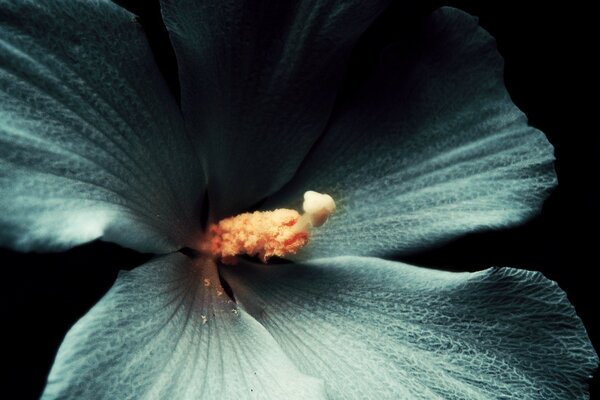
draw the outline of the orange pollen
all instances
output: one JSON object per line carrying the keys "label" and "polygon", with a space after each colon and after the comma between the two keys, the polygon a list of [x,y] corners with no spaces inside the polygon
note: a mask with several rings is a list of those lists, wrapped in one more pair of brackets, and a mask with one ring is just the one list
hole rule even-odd
{"label": "orange pollen", "polygon": [[309,225],[297,211],[288,209],[278,209],[273,211],[246,213],[223,219],[217,224],[213,224],[209,227],[208,248],[203,248],[226,264],[234,264],[236,255],[246,254],[252,256],[258,256],[264,263],[272,256],[282,257],[290,254],[294,254],[308,243],[309,237]]}
{"label": "orange pollen", "polygon": [[297,211],[289,209],[278,209],[271,211],[258,211],[251,213],[244,213],[224,219],[215,224],[210,225],[209,229],[200,246],[201,251],[221,260],[224,264],[233,264],[237,262],[236,256],[246,254],[252,256],[258,256],[265,264],[271,256],[283,257],[290,254],[295,254],[308,243],[311,225],[316,227],[322,225],[331,213],[335,212],[335,203],[330,196],[310,191],[304,195],[305,200],[303,206],[305,214],[301,215]]}

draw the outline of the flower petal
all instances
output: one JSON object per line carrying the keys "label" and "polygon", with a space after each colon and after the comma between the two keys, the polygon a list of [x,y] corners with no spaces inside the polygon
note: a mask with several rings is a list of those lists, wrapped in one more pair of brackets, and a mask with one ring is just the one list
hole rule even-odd
{"label": "flower petal", "polygon": [[0,1],[0,182],[0,244],[22,250],[58,250],[101,237],[143,251],[166,252],[188,244],[200,227],[193,210],[204,189],[204,175],[186,136],[180,113],[174,100],[163,82],[143,33],[131,14],[108,1],[80,2],[54,0],[50,1]]}
{"label": "flower petal", "polygon": [[455,273],[431,270],[379,259],[358,257],[341,257],[317,260],[304,264],[257,265],[243,264],[225,269],[224,275],[233,290],[240,305],[264,325],[303,373],[323,378],[330,399],[393,398],[455,399],[478,398],[552,399],[583,398],[586,393],[585,380],[597,365],[598,359],[582,325],[561,289],[539,273],[512,269],[490,269],[475,273]]}
{"label": "flower petal", "polygon": [[445,241],[474,230],[503,227],[523,221],[538,211],[549,191],[555,184],[552,147],[541,132],[528,126],[525,116],[514,106],[503,84],[503,65],[492,38],[478,26],[477,19],[455,9],[444,8],[435,12],[403,44],[387,49],[381,66],[365,87],[333,120],[329,129],[288,186],[264,206],[268,208],[294,205],[308,189],[331,194],[336,200],[338,211],[325,226],[315,231],[313,243],[307,248],[303,258],[339,255],[387,255],[405,253]]}
{"label": "flower petal", "polygon": [[197,135],[200,150],[206,158],[213,219],[226,216],[250,206],[282,186],[293,174],[315,140],[322,133],[330,113],[349,53],[358,37],[385,6],[388,0],[322,0],[265,2],[258,4],[234,0],[226,1],[161,0],[162,13],[175,50],[179,66],[182,106],[186,122]]}
{"label": "flower petal", "polygon": [[113,287],[101,301],[69,331],[59,351],[42,399],[132,399],[145,398],[168,399],[323,399],[323,382],[299,373],[267,331],[251,317],[235,305],[224,292],[220,285],[215,263],[200,259],[195,261],[176,253],[152,261],[129,272],[122,272]]}

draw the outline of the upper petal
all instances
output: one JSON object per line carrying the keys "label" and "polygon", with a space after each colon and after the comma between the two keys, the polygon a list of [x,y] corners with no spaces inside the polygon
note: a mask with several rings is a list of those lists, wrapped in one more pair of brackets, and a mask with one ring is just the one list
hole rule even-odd
{"label": "upper petal", "polygon": [[175,50],[179,66],[182,106],[186,122],[197,137],[200,150],[206,159],[206,169],[209,176],[209,192],[214,218],[220,218],[250,206],[282,186],[292,175],[310,147],[324,129],[345,67],[347,57],[355,41],[383,8],[388,0],[320,0],[257,2],[230,0],[208,1],[180,0],[161,0],[162,13]]}
{"label": "upper petal", "polygon": [[61,346],[49,377],[43,399],[265,399],[324,399],[322,382],[302,374],[297,370],[267,331],[245,312],[239,309],[223,292],[214,263],[203,260],[193,261],[178,253],[152,261],[130,272],[121,273],[112,289],[70,330]]}
{"label": "upper petal", "polygon": [[386,255],[410,252],[479,229],[503,227],[520,222],[537,212],[556,180],[553,168],[553,149],[541,132],[528,126],[526,118],[511,101],[503,82],[503,64],[492,37],[478,26],[477,19],[455,9],[444,8],[433,13],[405,41],[386,50],[381,65],[365,86],[332,120],[331,125],[288,186],[264,207],[291,206],[308,189],[331,194],[336,200],[338,211],[325,226],[315,231],[313,243],[307,247],[303,257],[341,255]]}
{"label": "upper petal", "polygon": [[239,304],[264,325],[302,372],[323,378],[330,399],[359,399],[366,398],[399,399],[581,399],[587,396],[586,380],[598,364],[598,359],[581,323],[565,295],[555,283],[544,278],[540,273],[511,269],[490,269],[475,273],[455,273],[431,270],[373,258],[340,257],[313,261],[304,264],[257,265],[243,264],[225,269],[224,275],[234,292]]}
{"label": "upper petal", "polygon": [[141,28],[130,14],[108,1],[73,2],[65,0],[46,1],[0,1],[0,210],[0,244],[22,250],[57,250],[101,237],[143,251],[165,252],[189,244],[200,227],[194,211],[202,194],[205,180],[199,163],[188,141],[177,105],[163,82]]}

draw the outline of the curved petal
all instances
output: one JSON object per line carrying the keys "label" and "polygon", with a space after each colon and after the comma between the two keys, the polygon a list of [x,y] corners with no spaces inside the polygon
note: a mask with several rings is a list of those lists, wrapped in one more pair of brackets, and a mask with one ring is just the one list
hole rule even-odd
{"label": "curved petal", "polygon": [[445,8],[435,12],[403,44],[387,49],[379,69],[361,92],[334,117],[330,127],[287,187],[264,207],[290,206],[301,199],[305,189],[331,194],[336,200],[338,211],[327,224],[314,232],[314,240],[301,258],[341,255],[387,255],[406,253],[479,229],[503,227],[520,222],[536,213],[555,182],[552,147],[541,132],[528,126],[525,116],[514,106],[503,84],[503,65],[492,38],[478,26],[477,19],[457,10]]}
{"label": "curved petal", "polygon": [[194,261],[177,253],[150,262],[130,272],[122,272],[108,294],[70,330],[61,346],[48,380],[42,399],[138,399],[142,398],[163,399],[324,399],[322,381],[301,374],[288,359],[268,332],[250,316],[236,306],[221,289],[215,263],[200,259]]}
{"label": "curved petal", "polygon": [[100,237],[142,251],[166,252],[188,244],[200,227],[193,210],[204,189],[204,175],[186,136],[180,113],[154,63],[153,56],[142,31],[131,14],[108,1],[73,2],[65,0],[39,1],[4,1],[0,2],[0,210],[0,244],[22,250],[59,250]]}
{"label": "curved petal", "polygon": [[205,157],[213,218],[224,217],[250,206],[282,186],[293,174],[315,140],[322,132],[329,116],[349,53],[355,41],[384,7],[388,0],[348,1],[328,0],[280,1],[274,2],[161,0],[162,13],[175,50],[179,66],[182,106],[186,122],[197,136],[200,151]]}
{"label": "curved petal", "polygon": [[448,399],[580,399],[586,396],[585,381],[599,362],[580,320],[560,288],[539,273],[512,269],[490,269],[475,273],[455,273],[431,270],[373,258],[340,257],[299,264],[259,265],[243,264],[225,269],[224,275],[233,290],[240,305],[265,326],[302,372],[323,378],[330,399],[399,398]]}

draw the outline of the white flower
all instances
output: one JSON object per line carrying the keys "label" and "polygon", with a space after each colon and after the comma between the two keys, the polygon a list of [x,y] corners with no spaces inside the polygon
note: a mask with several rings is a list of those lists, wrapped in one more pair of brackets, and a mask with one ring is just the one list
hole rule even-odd
{"label": "white flower", "polygon": [[[475,273],[450,273],[419,268],[384,259],[478,230],[515,224],[534,214],[555,182],[552,149],[542,133],[527,126],[525,118],[511,102],[502,82],[502,64],[493,42],[472,17],[452,9],[439,10],[408,34],[405,42],[388,49],[373,76],[353,98],[334,109],[333,104],[353,44],[386,5],[380,0],[276,2],[261,6],[240,1],[162,1],[162,13],[178,60],[182,108],[178,107],[156,67],[144,34],[129,13],[106,1],[1,1],[0,6],[0,244],[20,250],[61,250],[98,238],[163,256],[120,276],[111,291],[70,330],[59,352],[42,398],[275,399],[522,398],[584,398],[584,381],[598,361],[582,325],[561,289],[538,273],[508,269],[491,269]],[[205,256],[191,258],[174,250],[197,246],[202,233],[200,214],[203,200],[212,222],[263,202],[261,208],[298,207],[307,188],[332,194],[339,209],[292,264],[259,265],[242,259],[236,266],[217,265]],[[220,281],[227,281],[236,300],[230,299]]]}

